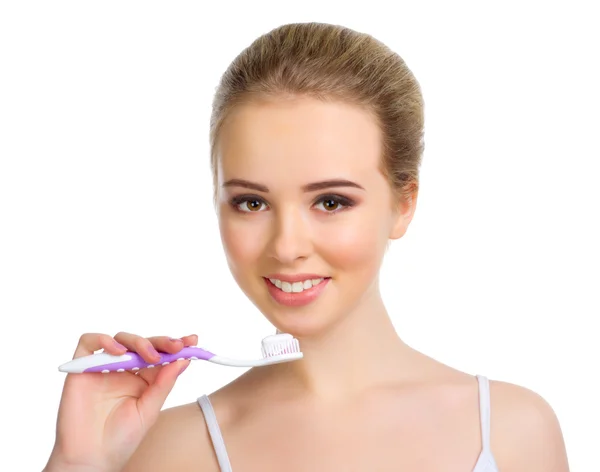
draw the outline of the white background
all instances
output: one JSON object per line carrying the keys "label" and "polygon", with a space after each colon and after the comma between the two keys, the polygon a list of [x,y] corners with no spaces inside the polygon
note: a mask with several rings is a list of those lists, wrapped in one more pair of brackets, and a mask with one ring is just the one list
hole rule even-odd
{"label": "white background", "polygon": [[[554,408],[562,425],[572,471],[599,470],[600,390],[597,383],[599,295],[599,129],[600,91],[598,18],[589,2],[503,2],[493,6],[477,2],[388,2],[371,1],[354,6],[349,2],[209,2],[4,2],[0,8],[0,325],[4,371],[1,377],[2,431],[2,470],[41,470],[53,446],[56,414],[64,376],[56,367],[71,358],[80,333],[132,331],[146,336],[200,334],[200,345],[226,356],[260,356],[260,340],[275,331],[236,286],[225,263],[212,204],[209,166],[208,127],[213,90],[229,62],[256,37],[283,23],[317,21],[341,24],[374,35],[400,54],[419,79],[426,102],[426,143],[418,208],[407,235],[392,245],[382,270],[382,292],[398,332],[411,345],[458,369],[526,386],[542,395]],[[243,370],[196,362],[177,383],[165,407],[191,402],[237,377]]]}

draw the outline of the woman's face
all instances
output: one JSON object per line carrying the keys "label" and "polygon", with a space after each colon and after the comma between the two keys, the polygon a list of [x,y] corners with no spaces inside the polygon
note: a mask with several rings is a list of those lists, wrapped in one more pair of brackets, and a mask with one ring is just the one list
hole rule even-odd
{"label": "woman's face", "polygon": [[369,302],[378,296],[377,277],[388,240],[402,237],[410,221],[416,202],[416,194],[411,206],[394,205],[389,184],[378,168],[382,152],[381,133],[373,118],[360,108],[344,103],[325,103],[307,97],[241,105],[230,115],[221,130],[218,146],[218,215],[222,241],[230,269],[241,289],[274,326],[296,336],[309,336],[317,334],[357,309],[369,309]]}

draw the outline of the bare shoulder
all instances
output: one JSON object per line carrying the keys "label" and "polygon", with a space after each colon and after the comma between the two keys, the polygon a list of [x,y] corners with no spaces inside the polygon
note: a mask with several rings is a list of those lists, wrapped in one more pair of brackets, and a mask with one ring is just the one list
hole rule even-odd
{"label": "bare shoulder", "polygon": [[195,402],[163,410],[154,426],[150,430],[127,465],[123,472],[143,471],[148,472],[171,470],[201,470],[207,472],[217,472],[219,468],[205,420],[199,405]]}
{"label": "bare shoulder", "polygon": [[510,383],[496,380],[490,380],[491,424],[491,446],[500,470],[515,472],[525,471],[530,472],[568,472],[569,469],[563,436],[558,419],[553,409],[547,401],[537,393],[525,387]]}
{"label": "bare shoulder", "polygon": [[[141,470],[145,472],[163,472],[167,470],[200,470],[204,472],[218,472],[220,468],[203,413],[197,401],[161,411],[158,420],[148,433],[125,468],[122,472],[137,472]],[[247,401],[255,395],[248,394],[248,388],[260,384],[252,369],[209,395],[210,401],[216,415],[220,429],[226,428],[239,417],[240,413],[247,410]]]}

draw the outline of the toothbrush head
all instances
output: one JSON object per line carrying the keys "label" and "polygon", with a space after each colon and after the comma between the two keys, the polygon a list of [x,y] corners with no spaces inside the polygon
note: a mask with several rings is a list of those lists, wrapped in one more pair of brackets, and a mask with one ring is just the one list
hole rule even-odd
{"label": "toothbrush head", "polygon": [[269,365],[299,359],[303,357],[303,353],[301,352],[298,340],[294,338],[291,334],[285,333],[270,335],[262,340],[262,345],[263,365]]}
{"label": "toothbrush head", "polygon": [[275,364],[297,360],[302,358],[303,354],[300,350],[298,341],[292,335],[285,333],[273,335],[267,337],[262,340],[262,358],[253,360],[241,360],[223,357],[216,355],[207,360],[213,363],[224,365],[240,367],[256,367]]}

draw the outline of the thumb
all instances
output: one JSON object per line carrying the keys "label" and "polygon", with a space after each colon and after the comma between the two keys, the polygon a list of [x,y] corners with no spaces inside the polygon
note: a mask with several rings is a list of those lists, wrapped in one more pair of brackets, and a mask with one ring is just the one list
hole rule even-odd
{"label": "thumb", "polygon": [[152,383],[151,383],[137,401],[137,408],[147,429],[155,422],[165,401],[172,389],[178,377],[190,364],[191,360],[184,360],[162,367]]}

